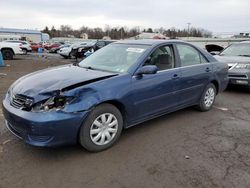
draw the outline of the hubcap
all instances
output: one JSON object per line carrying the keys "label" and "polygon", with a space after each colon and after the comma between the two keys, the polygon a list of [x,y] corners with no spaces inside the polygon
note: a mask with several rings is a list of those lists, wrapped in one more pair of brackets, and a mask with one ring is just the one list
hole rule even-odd
{"label": "hubcap", "polygon": [[209,108],[213,104],[215,97],[215,92],[213,88],[209,88],[206,92],[205,95],[205,99],[204,100],[205,106]]}
{"label": "hubcap", "polygon": [[113,114],[109,113],[104,113],[97,117],[92,124],[90,130],[90,135],[92,142],[96,144],[97,145],[103,145],[107,144],[112,141],[116,134],[118,129],[118,121],[116,117]]}

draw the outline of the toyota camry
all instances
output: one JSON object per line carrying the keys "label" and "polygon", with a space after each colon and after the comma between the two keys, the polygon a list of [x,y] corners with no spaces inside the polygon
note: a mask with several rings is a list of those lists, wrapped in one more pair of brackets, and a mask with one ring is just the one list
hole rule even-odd
{"label": "toyota camry", "polygon": [[117,141],[121,134],[122,130],[168,113],[191,106],[195,106],[201,111],[207,111],[211,109],[217,94],[225,89],[228,83],[228,64],[219,63],[208,53],[188,43],[176,40],[135,40],[133,41],[120,41],[111,44],[99,50],[79,63],[50,68],[29,74],[19,79],[10,86],[3,102],[3,111],[7,128],[15,135],[25,142],[34,146],[47,147],[53,147],[63,145],[80,143],[86,150],[94,152],[101,151],[110,147]]}

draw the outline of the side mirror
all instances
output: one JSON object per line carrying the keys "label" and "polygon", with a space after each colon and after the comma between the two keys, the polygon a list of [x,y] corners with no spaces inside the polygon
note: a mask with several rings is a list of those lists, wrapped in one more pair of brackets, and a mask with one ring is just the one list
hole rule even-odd
{"label": "side mirror", "polygon": [[144,66],[138,69],[136,73],[136,75],[151,74],[156,74],[158,70],[158,67],[154,65],[146,65],[148,66]]}

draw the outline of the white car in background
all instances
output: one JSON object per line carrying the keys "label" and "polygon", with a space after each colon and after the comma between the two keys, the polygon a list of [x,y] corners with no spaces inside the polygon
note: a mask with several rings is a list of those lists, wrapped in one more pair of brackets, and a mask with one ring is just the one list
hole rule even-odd
{"label": "white car in background", "polygon": [[20,46],[24,53],[25,54],[29,53],[27,52],[32,52],[32,49],[30,43],[26,41],[18,40],[7,40],[3,42],[15,43],[22,44]]}
{"label": "white car in background", "polygon": [[61,48],[58,52],[60,55],[66,59],[70,58],[68,59],[70,59],[74,57],[73,50],[75,48],[76,48],[87,45],[88,42],[78,42],[80,43],[75,43],[69,46],[70,47],[65,47]]}
{"label": "white car in background", "polygon": [[0,49],[4,60],[12,60],[14,56],[15,55],[24,54],[23,49],[21,47],[20,43],[16,43],[4,42],[0,42]]}

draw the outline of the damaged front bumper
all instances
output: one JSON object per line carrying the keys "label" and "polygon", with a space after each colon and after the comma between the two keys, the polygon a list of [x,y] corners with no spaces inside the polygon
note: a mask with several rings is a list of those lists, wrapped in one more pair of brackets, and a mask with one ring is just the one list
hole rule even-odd
{"label": "damaged front bumper", "polygon": [[15,108],[11,105],[8,99],[4,99],[3,104],[3,112],[6,122],[7,127],[13,134],[22,139],[27,143],[34,146],[49,147],[74,144],[77,143],[78,133],[81,126],[89,111],[77,112],[64,112],[60,110],[59,111],[41,112],[29,112]]}

